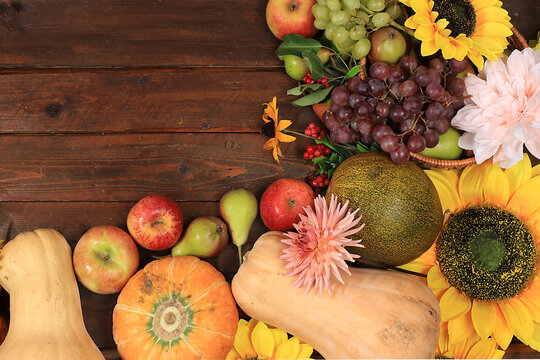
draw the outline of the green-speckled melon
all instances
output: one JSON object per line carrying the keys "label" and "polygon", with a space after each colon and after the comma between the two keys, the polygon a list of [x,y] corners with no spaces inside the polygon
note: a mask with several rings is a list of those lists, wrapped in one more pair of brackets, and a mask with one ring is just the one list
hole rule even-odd
{"label": "green-speckled melon", "polygon": [[362,239],[363,248],[349,249],[365,258],[395,266],[404,264],[414,259],[430,248],[442,227],[443,217],[440,201],[436,190],[430,179],[417,165],[410,161],[402,165],[395,165],[385,153],[369,152],[355,155],[345,160],[336,170],[330,182],[327,193],[327,200],[334,193],[343,204],[348,199],[351,210],[358,208],[365,226],[363,230],[354,236]]}

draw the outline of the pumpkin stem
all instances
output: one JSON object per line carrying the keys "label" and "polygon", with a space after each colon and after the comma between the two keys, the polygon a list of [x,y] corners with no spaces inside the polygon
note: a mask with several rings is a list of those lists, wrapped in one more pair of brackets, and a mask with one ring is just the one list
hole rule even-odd
{"label": "pumpkin stem", "polygon": [[239,261],[239,265],[242,265],[243,261],[243,258],[241,249],[241,245],[236,247],[238,248]]}

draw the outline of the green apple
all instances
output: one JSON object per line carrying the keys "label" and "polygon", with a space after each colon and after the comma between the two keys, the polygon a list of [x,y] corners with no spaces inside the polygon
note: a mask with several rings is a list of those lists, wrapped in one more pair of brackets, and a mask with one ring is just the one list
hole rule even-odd
{"label": "green apple", "polygon": [[447,160],[451,160],[458,159],[461,155],[463,151],[458,145],[458,141],[460,134],[455,128],[450,127],[446,133],[439,136],[439,143],[435,147],[431,148],[425,148],[420,154],[428,157]]}
{"label": "green apple", "polygon": [[285,55],[284,58],[285,71],[290,77],[296,80],[301,80],[306,75],[309,70],[309,66],[304,59],[295,55]]}
{"label": "green apple", "polygon": [[380,61],[385,62],[391,65],[396,63],[407,53],[408,47],[407,40],[403,34],[395,28],[390,26],[386,27],[383,27],[370,34],[371,48],[368,57],[371,63]]}

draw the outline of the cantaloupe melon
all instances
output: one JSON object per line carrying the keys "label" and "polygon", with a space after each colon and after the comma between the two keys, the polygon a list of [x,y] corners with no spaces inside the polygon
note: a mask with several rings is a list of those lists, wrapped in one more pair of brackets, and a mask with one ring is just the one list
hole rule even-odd
{"label": "cantaloupe melon", "polygon": [[404,264],[414,259],[430,248],[442,228],[443,218],[440,200],[432,182],[422,169],[412,162],[401,165],[394,164],[387,154],[376,152],[356,154],[342,162],[336,170],[330,182],[327,192],[327,199],[334,193],[343,204],[348,199],[350,209],[358,209],[365,227],[354,237],[362,239],[363,248],[351,248],[350,251],[360,254],[364,258],[395,266]]}

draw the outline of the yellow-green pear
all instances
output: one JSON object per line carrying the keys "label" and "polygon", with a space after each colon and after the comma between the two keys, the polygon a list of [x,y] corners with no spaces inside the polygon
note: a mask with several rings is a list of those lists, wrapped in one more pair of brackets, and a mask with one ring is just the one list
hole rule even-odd
{"label": "yellow-green pear", "polygon": [[239,187],[238,189],[230,190],[221,197],[219,206],[221,218],[227,223],[230,233],[231,240],[238,248],[240,263],[242,263],[242,258],[241,247],[247,242],[251,226],[257,215],[258,211],[258,203],[254,194],[248,190]]}
{"label": "yellow-green pear", "polygon": [[172,249],[172,256],[183,255],[189,255],[201,258],[210,258],[216,256],[226,247],[229,238],[227,230],[227,226],[220,218],[212,216],[202,216],[194,219],[189,225],[181,239]]}

